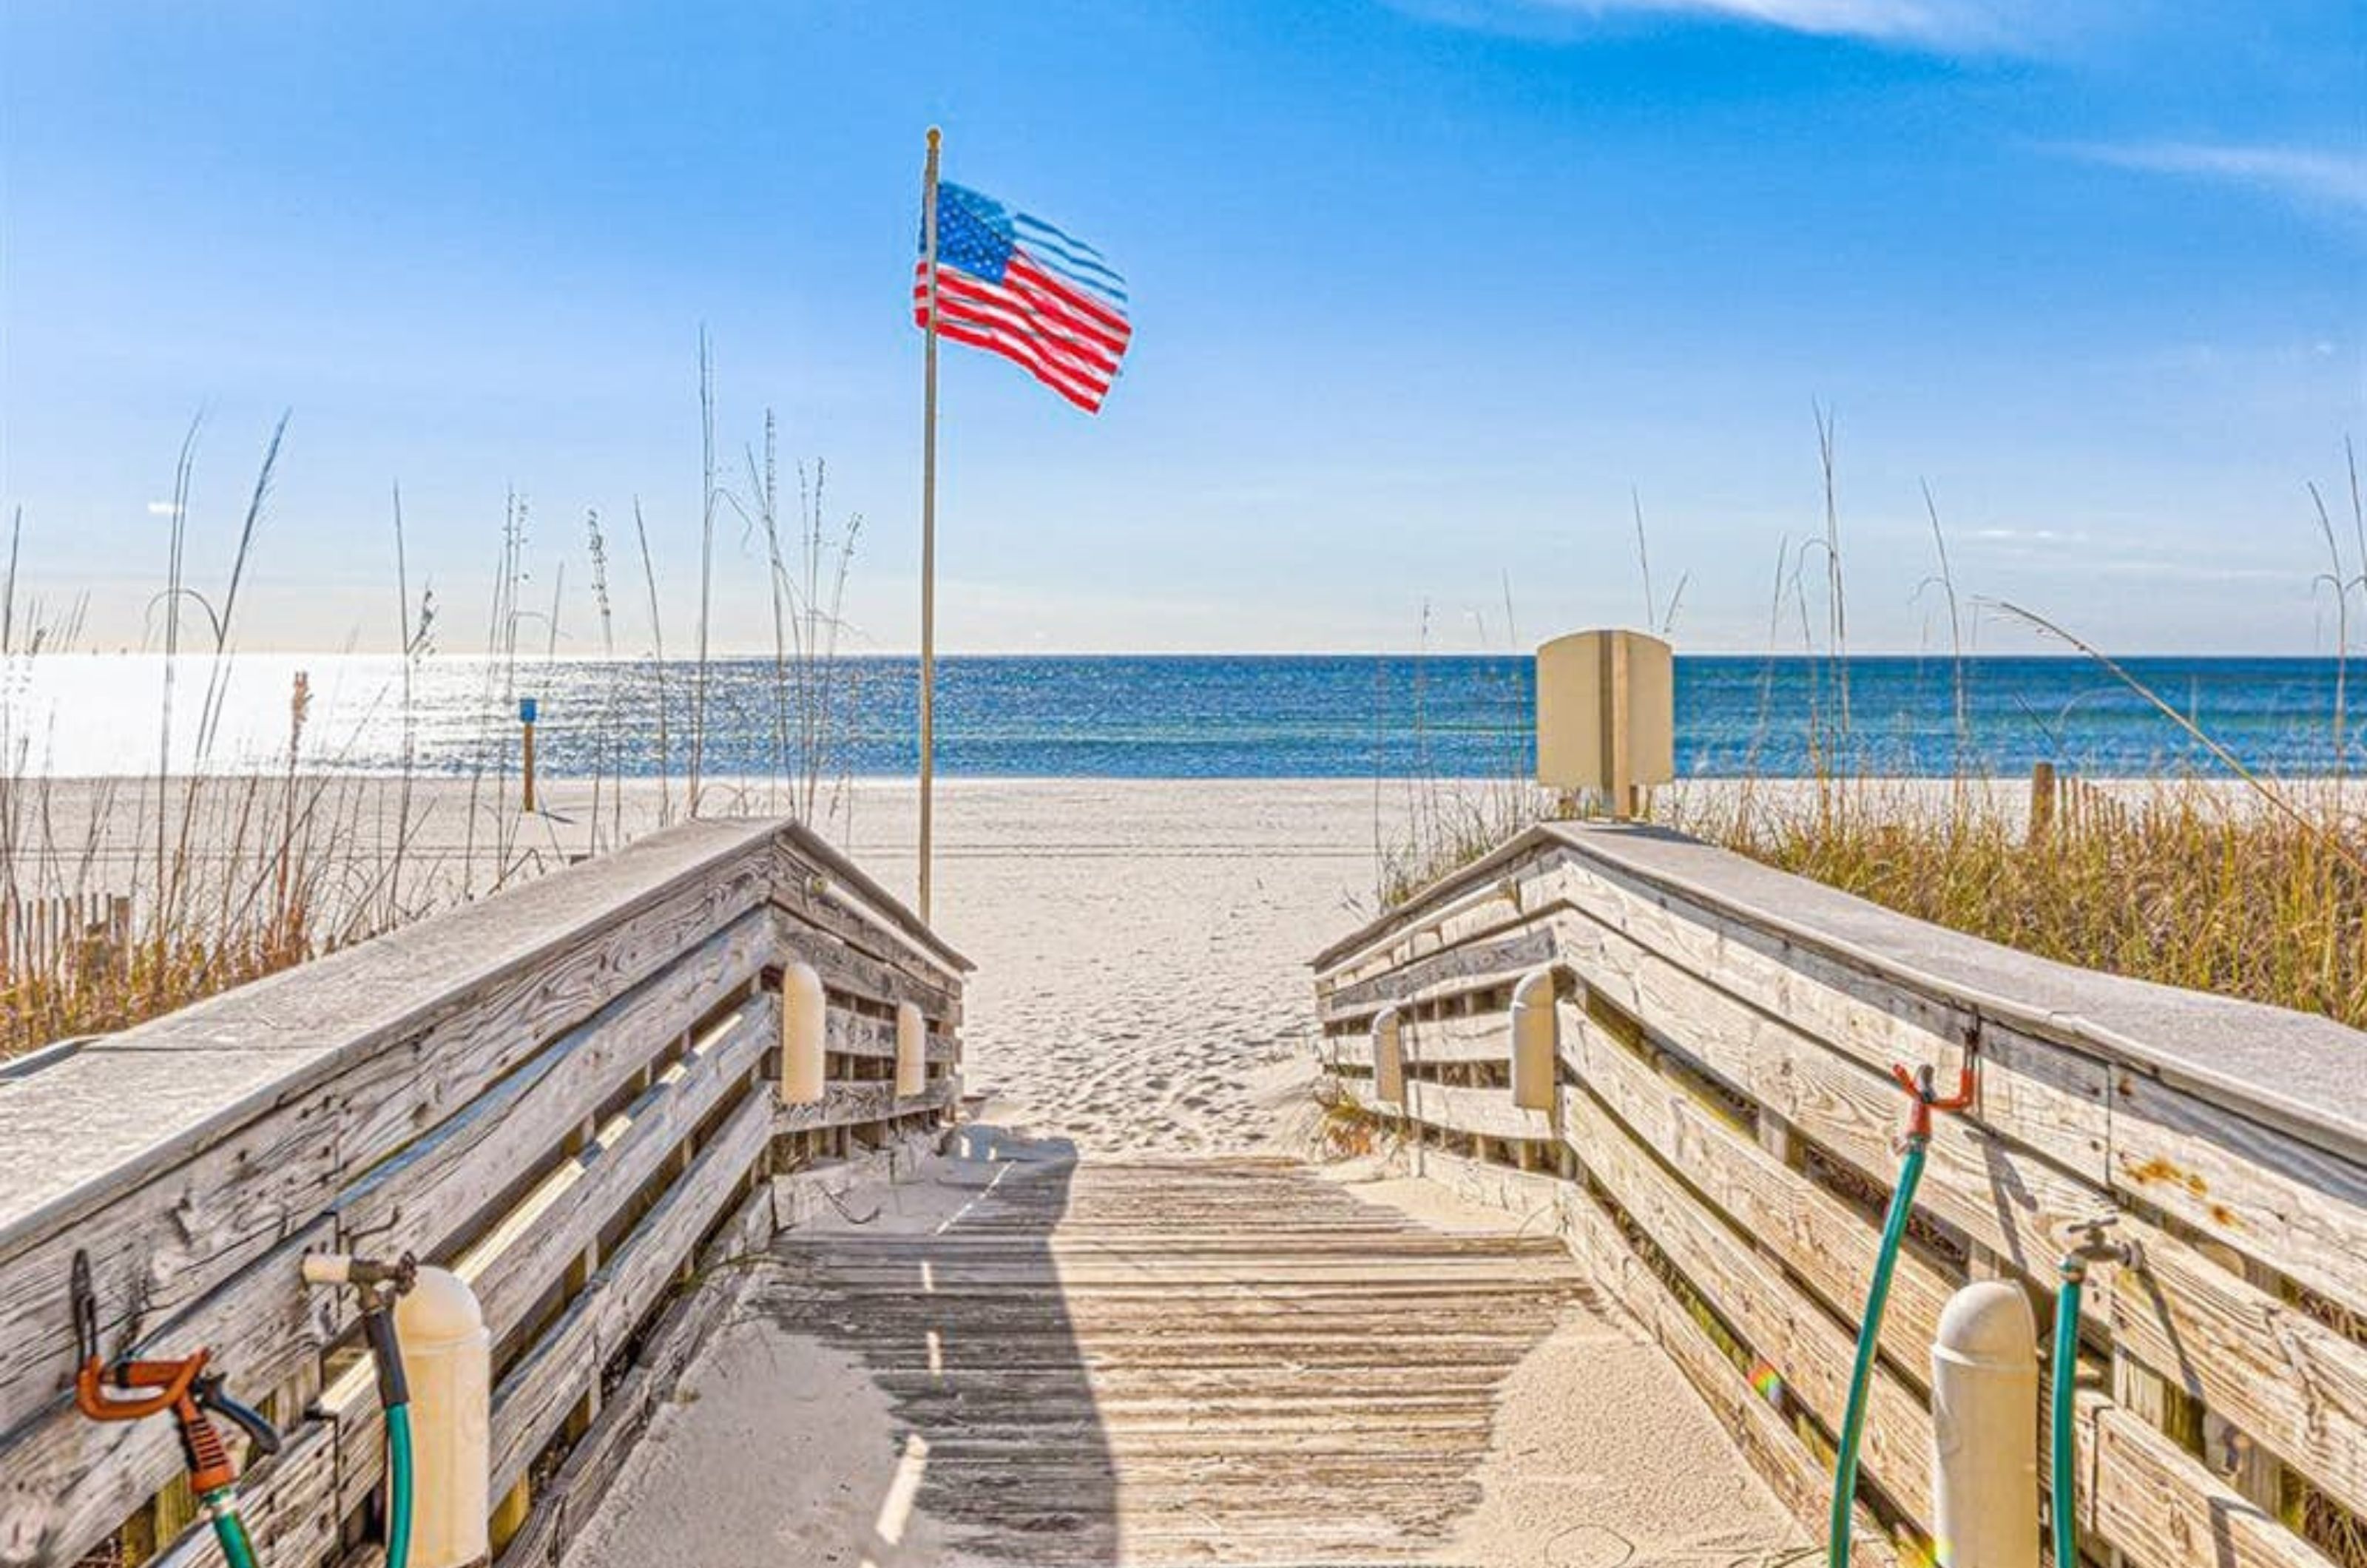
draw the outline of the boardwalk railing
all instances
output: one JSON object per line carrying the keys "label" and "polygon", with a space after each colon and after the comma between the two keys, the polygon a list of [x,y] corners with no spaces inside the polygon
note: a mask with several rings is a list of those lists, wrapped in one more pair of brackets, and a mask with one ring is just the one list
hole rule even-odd
{"label": "boardwalk railing", "polygon": [[[374,1488],[384,1463],[373,1388],[356,1362],[348,1293],[306,1290],[298,1261],[306,1251],[413,1252],[471,1282],[494,1336],[492,1422],[495,1543],[504,1564],[552,1560],[716,1314],[721,1292],[686,1288],[772,1235],[775,1177],[936,1127],[957,1103],[961,957],[803,828],[775,821],[701,821],[114,1035],[0,1068],[0,1564],[220,1561],[192,1517],[170,1420],[95,1426],[73,1409],[69,1269],[79,1250],[94,1270],[105,1348],[174,1356],[209,1346],[232,1391],[273,1416],[289,1438],[281,1454],[253,1467],[244,1506],[264,1561],[277,1568],[370,1559]],[[785,1103],[782,981],[826,1011],[817,1091]]]}
{"label": "boardwalk railing", "polygon": [[2291,1568],[2367,1560],[2367,1036],[2312,1017],[2078,971],[1940,930],[1680,837],[1648,829],[1557,824],[1534,830],[1319,956],[1317,988],[1332,1083],[1348,1104],[1403,1131],[1410,1158],[1495,1199],[1537,1210],[1661,1342],[1784,1497],[1821,1538],[1831,1456],[1905,1104],[1887,1068],[1930,1065],[1946,1085],[1970,1053],[1980,1088],[1971,1113],[1941,1119],[1880,1341],[1860,1496],[1905,1556],[1930,1550],[1930,1345],[1947,1295],[1970,1277],[2022,1282],[2046,1322],[2057,1260],[2078,1223],[2111,1213],[2142,1266],[2096,1270],[2082,1326],[2077,1512],[2092,1549],[2159,1568]]}

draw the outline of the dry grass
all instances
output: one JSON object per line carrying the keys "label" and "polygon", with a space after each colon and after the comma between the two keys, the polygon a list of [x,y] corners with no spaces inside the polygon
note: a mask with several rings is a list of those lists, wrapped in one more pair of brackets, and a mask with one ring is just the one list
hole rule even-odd
{"label": "dry grass", "polygon": [[[21,661],[77,647],[83,604],[46,604],[19,587],[17,565],[25,519],[13,515],[0,571],[0,1062],[63,1039],[119,1030],[502,886],[557,861],[532,840],[537,819],[519,811],[517,699],[559,646],[566,570],[557,560],[549,611],[526,605],[531,541],[527,497],[513,492],[504,508],[485,649],[481,723],[466,764],[465,838],[457,854],[421,852],[428,791],[413,791],[415,666],[434,651],[438,612],[432,592],[412,597],[399,490],[393,497],[393,580],[403,657],[398,690],[403,762],[392,782],[354,776],[337,738],[319,735],[305,676],[294,677],[284,747],[271,773],[232,776],[210,770],[234,665],[240,592],[255,565],[286,422],[272,434],[237,525],[227,575],[218,583],[194,583],[185,570],[197,544],[188,506],[198,431],[183,445],[149,647],[165,655],[154,718],[155,772],[62,792],[51,785],[46,720],[14,697]],[[702,809],[790,808],[821,830],[844,832],[852,803],[846,766],[859,693],[841,648],[843,599],[861,520],[826,517],[820,464],[800,471],[798,511],[783,524],[769,412],[762,454],[748,452],[748,496],[731,495],[715,474],[711,352],[702,333],[700,396],[708,473],[700,516],[702,563],[697,664],[671,694],[649,534],[636,501],[633,524],[647,588],[651,658],[618,663],[606,536],[595,512],[583,533],[601,649],[612,659],[595,754],[590,843],[613,849],[624,837],[623,786],[643,742],[624,730],[622,681],[643,678],[654,687],[660,823]],[[776,649],[767,705],[776,742],[760,791],[718,792],[706,778],[708,578],[719,503],[762,530],[772,581]],[[674,788],[668,712],[686,709],[687,774]],[[522,650],[521,627],[538,620],[540,635]]]}
{"label": "dry grass", "polygon": [[1879,782],[1828,782],[1788,807],[1745,788],[1684,816],[1686,830],[1765,863],[1841,888],[1903,913],[2067,964],[2318,1013],[2367,1028],[2367,871],[2361,867],[2358,830],[2331,784],[2279,790],[2294,814],[2269,809],[2250,795],[2189,781],[2128,786],[2033,832],[2025,817],[1974,789],[1947,790],[1940,801]]}

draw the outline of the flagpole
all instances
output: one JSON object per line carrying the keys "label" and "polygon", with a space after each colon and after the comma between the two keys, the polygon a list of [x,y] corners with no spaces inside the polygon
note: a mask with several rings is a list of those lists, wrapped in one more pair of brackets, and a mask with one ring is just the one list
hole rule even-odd
{"label": "flagpole", "polygon": [[926,299],[922,528],[922,605],[919,691],[920,759],[919,762],[918,912],[924,924],[931,919],[933,835],[934,635],[934,601],[938,317],[937,243],[937,200],[941,131],[933,126],[928,130],[923,197],[923,243]]}

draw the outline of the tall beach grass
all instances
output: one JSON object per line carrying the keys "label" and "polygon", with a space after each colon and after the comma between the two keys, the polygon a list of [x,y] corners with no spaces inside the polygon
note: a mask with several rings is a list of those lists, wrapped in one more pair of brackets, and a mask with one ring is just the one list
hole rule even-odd
{"label": "tall beach grass", "polygon": [[[513,491],[504,502],[486,625],[479,721],[457,772],[427,777],[417,759],[417,667],[436,652],[442,619],[434,589],[414,584],[401,490],[393,491],[390,565],[401,657],[394,686],[372,701],[400,708],[402,762],[393,779],[357,776],[346,764],[358,725],[342,736],[314,715],[306,674],[292,676],[284,743],[268,763],[219,755],[243,608],[242,592],[268,547],[269,502],[289,421],[271,431],[219,580],[203,580],[191,564],[203,542],[189,507],[199,447],[195,425],[180,451],[147,648],[164,655],[154,717],[155,769],[141,777],[59,782],[49,766],[50,721],[17,696],[28,660],[80,649],[85,601],[45,601],[18,578],[27,518],[12,513],[0,594],[0,1062],[64,1039],[119,1030],[561,864],[577,854],[615,848],[634,829],[707,811],[786,811],[840,839],[850,823],[849,745],[860,694],[842,607],[862,520],[830,515],[820,462],[799,467],[793,510],[781,499],[773,416],[747,452],[745,493],[724,483],[716,468],[712,347],[702,333],[698,368],[703,444],[697,666],[670,680],[651,532],[636,497],[632,523],[648,605],[641,658],[623,649],[607,533],[596,510],[583,520],[590,609],[609,676],[595,727],[588,816],[563,847],[551,817],[523,809],[517,704],[561,643],[569,549],[539,550],[527,496]],[[763,778],[705,777],[714,523],[727,510],[742,519],[769,575],[775,656],[763,693],[775,740]],[[643,737],[626,733],[627,713],[654,715],[657,772],[629,815],[625,801]]]}

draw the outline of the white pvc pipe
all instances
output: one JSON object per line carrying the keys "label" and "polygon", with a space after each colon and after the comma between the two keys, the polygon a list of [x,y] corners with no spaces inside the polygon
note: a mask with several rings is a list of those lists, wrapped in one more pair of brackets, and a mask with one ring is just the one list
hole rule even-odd
{"label": "white pvc pipe", "polygon": [[822,981],[812,964],[794,962],[784,968],[781,982],[781,1034],[782,1062],[779,1084],[780,1099],[786,1106],[816,1103],[824,1097],[826,999]]}
{"label": "white pvc pipe", "polygon": [[1933,1521],[1936,1560],[1944,1568],[2036,1568],[2039,1562],[2038,1387],[2035,1322],[2029,1302],[2022,1289],[1997,1280],[1970,1283],[1952,1297],[1940,1320],[1932,1353],[1932,1406],[1935,1432]]}
{"label": "white pvc pipe", "polygon": [[1512,1003],[1512,1094],[1515,1107],[1551,1112],[1555,1107],[1558,1025],[1554,974],[1550,968],[1541,968],[1523,976],[1514,987]]}
{"label": "white pvc pipe", "polygon": [[491,1334],[470,1286],[446,1269],[422,1267],[412,1290],[398,1299],[394,1323],[411,1394],[410,1414],[414,1447],[414,1490],[411,1568],[457,1568],[485,1560],[489,1552]]}
{"label": "white pvc pipe", "polygon": [[896,1012],[894,1094],[900,1099],[923,1093],[926,1084],[925,1057],[926,1036],[925,1021],[917,1004],[907,1001],[899,1004]]}

